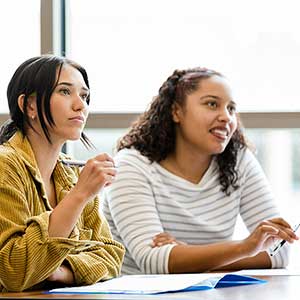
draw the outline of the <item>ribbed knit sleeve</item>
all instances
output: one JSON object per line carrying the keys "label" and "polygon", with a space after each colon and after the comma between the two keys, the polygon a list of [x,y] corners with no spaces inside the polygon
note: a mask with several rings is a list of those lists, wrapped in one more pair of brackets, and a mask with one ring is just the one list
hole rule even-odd
{"label": "ribbed knit sleeve", "polygon": [[3,148],[0,152],[0,246],[0,290],[5,291],[23,291],[41,283],[60,266],[64,263],[68,262],[74,273],[76,284],[91,284],[103,278],[109,278],[119,273],[124,253],[124,249],[122,245],[112,240],[105,219],[101,219],[98,211],[99,207],[98,199],[90,201],[86,206],[69,238],[49,237],[48,233],[49,221],[51,210],[47,209],[46,200],[41,194],[40,185],[28,171],[26,165],[15,155],[6,155]]}
{"label": "ribbed knit sleeve", "polygon": [[1,207],[0,220],[0,230],[1,234],[0,239],[0,282],[6,291],[21,291],[27,289],[44,280],[59,267],[72,249],[85,247],[87,248],[91,246],[84,241],[78,241],[62,238],[51,238],[48,236],[49,212],[45,212],[33,217],[30,214],[30,209],[22,192],[22,183],[15,180],[6,182],[0,181],[0,203]]}
{"label": "ribbed knit sleeve", "polygon": [[[86,251],[75,254],[71,254],[66,257],[66,260],[72,268],[75,278],[76,284],[81,285],[92,284],[101,280],[102,279],[107,279],[118,276],[120,273],[124,252],[124,246],[113,240],[106,220],[104,217],[100,217],[99,212],[99,201],[97,200],[89,204],[89,206],[85,208],[84,215],[85,228],[92,228],[92,233],[91,240],[101,242],[102,245],[93,247]],[[90,206],[93,206],[91,212],[89,212]]]}

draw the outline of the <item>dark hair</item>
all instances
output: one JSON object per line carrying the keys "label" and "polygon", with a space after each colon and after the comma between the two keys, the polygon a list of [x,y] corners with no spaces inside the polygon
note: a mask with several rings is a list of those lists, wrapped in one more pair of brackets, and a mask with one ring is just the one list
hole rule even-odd
{"label": "dark hair", "polygon": [[[2,144],[8,140],[17,130],[20,130],[25,136],[27,125],[32,127],[29,121],[27,113],[27,104],[29,96],[34,94],[36,97],[38,115],[42,129],[50,144],[51,140],[46,122],[52,127],[56,125],[51,114],[50,107],[50,98],[58,82],[63,65],[70,65],[79,71],[83,77],[85,83],[89,88],[89,83],[87,74],[84,68],[75,62],[66,58],[52,55],[43,55],[28,59],[19,66],[13,75],[9,83],[7,90],[8,105],[11,119],[7,121],[1,126],[0,133],[0,144]],[[93,146],[91,142],[83,132],[81,135],[81,140],[87,148]],[[23,113],[18,104],[18,97],[24,93]],[[87,102],[89,105],[90,96],[88,96]]]}
{"label": "dark hair", "polygon": [[[195,91],[199,86],[201,80],[215,76],[223,77],[223,75],[215,71],[204,68],[194,68],[185,70],[175,70],[173,74],[167,79],[159,89],[159,93],[152,101],[149,109],[140,116],[137,121],[132,124],[130,131],[118,141],[117,150],[133,147],[152,162],[159,162],[165,159],[171,153],[175,150],[176,133],[175,126],[172,115],[172,109],[175,102],[183,106],[187,95]],[[230,186],[234,189],[238,188],[237,182],[238,176],[237,172],[235,168],[237,160],[237,154],[239,150],[247,146],[245,138],[242,132],[242,125],[238,116],[238,126],[227,146],[224,151],[216,156],[220,174],[219,178],[222,189],[227,195],[230,194]]]}

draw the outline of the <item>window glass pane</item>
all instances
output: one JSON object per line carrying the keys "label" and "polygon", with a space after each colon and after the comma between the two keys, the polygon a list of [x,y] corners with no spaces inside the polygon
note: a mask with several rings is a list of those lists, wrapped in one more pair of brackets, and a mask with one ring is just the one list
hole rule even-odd
{"label": "window glass pane", "polygon": [[86,149],[84,145],[79,141],[68,141],[67,146],[67,153],[71,155],[76,159],[85,160],[94,156],[100,153],[105,152],[111,155],[115,154],[115,148],[117,140],[128,130],[123,128],[124,129],[85,129],[84,131],[85,133],[94,145],[96,149]]}
{"label": "window glass pane", "polygon": [[25,60],[40,53],[40,0],[34,0],[26,1],[20,0],[0,1],[0,15],[1,49],[0,63],[1,67],[0,78],[0,113],[7,113],[8,109],[6,93],[7,86],[9,81],[17,67]]}
{"label": "window glass pane", "polygon": [[[283,217],[293,225],[300,221],[300,188],[299,183],[300,157],[299,153],[300,145],[300,129],[286,129],[282,130],[276,129],[247,129],[246,134],[249,140],[255,147],[256,155],[269,181],[275,196],[276,202],[281,212]],[[117,139],[125,133],[127,129],[87,129],[85,132],[97,147],[97,151],[88,151],[78,142],[68,143],[68,150],[75,158],[82,159],[87,159],[95,155],[100,152],[106,152],[113,154],[112,150],[115,146]],[[295,242],[291,247],[291,253],[292,257],[291,266],[300,266],[300,242]],[[236,227],[235,238],[243,238],[247,236],[247,231],[240,219]]]}
{"label": "window glass pane", "polygon": [[92,110],[97,111],[143,111],[156,92],[163,81],[176,68],[185,68],[199,65],[208,67],[221,71],[230,79],[240,110],[255,111],[259,110],[272,111],[294,111],[300,109],[300,90],[298,86],[298,71],[300,67],[300,34],[299,1],[295,0],[280,1],[276,0],[252,1],[224,0],[168,0],[160,1],[118,0],[104,1],[92,0],[86,1],[70,0],[70,18],[68,54],[86,66],[90,75],[92,91]]}
{"label": "window glass pane", "polygon": [[[299,143],[300,129],[278,129],[274,130],[258,129],[248,129],[246,132],[248,138],[255,146],[256,152],[256,156],[260,162],[263,169],[269,181],[275,196],[276,202],[283,217],[293,225],[300,222],[300,192],[299,179],[300,162]],[[299,242],[295,242],[291,247],[291,258],[290,267],[300,267],[300,258],[299,256],[300,246]],[[245,236],[246,232],[243,227],[239,227],[239,229],[236,233],[237,236]]]}

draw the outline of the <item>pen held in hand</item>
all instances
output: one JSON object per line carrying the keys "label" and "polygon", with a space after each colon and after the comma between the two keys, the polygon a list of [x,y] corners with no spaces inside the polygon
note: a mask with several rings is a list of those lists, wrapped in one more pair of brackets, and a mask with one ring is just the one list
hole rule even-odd
{"label": "pen held in hand", "polygon": [[[270,252],[270,256],[274,256],[282,247],[286,242],[286,240],[282,240],[278,242],[273,246],[275,247],[271,248]],[[293,232],[296,232],[300,226],[300,223],[298,224],[295,226],[294,225]]]}
{"label": "pen held in hand", "polygon": [[81,167],[85,166],[86,162],[85,161],[75,160],[67,160],[61,159],[60,162],[65,165],[71,167]]}

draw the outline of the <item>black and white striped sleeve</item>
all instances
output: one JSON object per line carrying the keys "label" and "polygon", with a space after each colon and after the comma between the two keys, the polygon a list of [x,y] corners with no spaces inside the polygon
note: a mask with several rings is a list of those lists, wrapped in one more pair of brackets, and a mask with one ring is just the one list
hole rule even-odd
{"label": "black and white striped sleeve", "polygon": [[[246,150],[242,158],[240,165],[240,170],[242,177],[240,184],[242,186],[241,191],[240,213],[249,231],[252,232],[261,221],[277,217],[280,215],[275,203],[273,194],[271,191],[269,184],[261,167],[252,153],[248,150]],[[289,260],[289,247],[287,242],[283,248],[274,256],[270,256],[272,264],[272,268],[278,268],[287,267]]]}
{"label": "black and white striped sleeve", "polygon": [[155,197],[153,190],[151,174],[149,164],[141,155],[134,152],[122,154],[122,152],[117,155],[116,161],[117,171],[117,175],[112,185],[105,190],[105,195],[111,216],[122,241],[142,273],[150,274],[163,273],[168,273],[168,264],[169,254],[174,245],[168,245],[152,248],[151,246],[152,238],[163,230],[158,211],[157,212]]}

